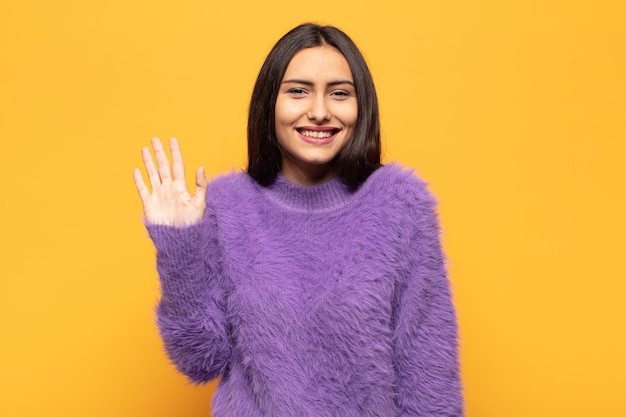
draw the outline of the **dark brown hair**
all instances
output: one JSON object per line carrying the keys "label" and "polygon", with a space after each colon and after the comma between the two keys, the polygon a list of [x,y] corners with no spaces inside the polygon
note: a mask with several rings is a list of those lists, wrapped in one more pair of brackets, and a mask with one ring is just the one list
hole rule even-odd
{"label": "dark brown hair", "polygon": [[262,185],[270,185],[281,170],[282,152],[275,134],[275,106],[280,85],[287,67],[294,55],[302,49],[325,45],[329,45],[337,49],[346,59],[350,67],[354,81],[358,106],[358,116],[353,137],[335,159],[333,168],[337,176],[345,183],[355,189],[366,180],[368,176],[380,166],[380,126],[377,97],[372,77],[364,58],[355,44],[344,32],[332,26],[324,26],[308,23],[293,28],[276,43],[268,55],[260,71],[254,87],[250,103],[247,132],[248,140],[248,174]]}

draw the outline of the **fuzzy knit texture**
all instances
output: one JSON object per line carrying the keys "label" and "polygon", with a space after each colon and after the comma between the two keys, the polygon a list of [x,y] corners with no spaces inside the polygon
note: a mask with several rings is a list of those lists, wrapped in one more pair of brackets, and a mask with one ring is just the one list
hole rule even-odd
{"label": "fuzzy knit texture", "polygon": [[291,417],[386,416],[455,417],[464,415],[458,364],[457,324],[441,247],[435,203],[424,182],[410,172],[393,164],[377,169],[357,191],[351,191],[337,179],[312,187],[297,186],[281,176],[269,187],[260,186],[245,173],[233,173],[213,179],[208,188],[206,213],[201,224],[183,227],[146,225],[156,248],[162,295],[157,308],[157,322],[168,354],[177,368],[197,384],[221,377],[211,408],[215,417]]}

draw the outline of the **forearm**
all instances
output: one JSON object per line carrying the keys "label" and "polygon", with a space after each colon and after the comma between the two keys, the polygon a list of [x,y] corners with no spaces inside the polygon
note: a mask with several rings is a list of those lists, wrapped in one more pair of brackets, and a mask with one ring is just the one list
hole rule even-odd
{"label": "forearm", "polygon": [[203,242],[205,225],[199,224],[191,226],[180,227],[157,225],[147,225],[148,232],[156,248],[157,270],[159,275],[161,291],[161,298],[159,306],[159,312],[173,318],[183,318],[196,315],[206,301],[209,278],[212,272],[207,267],[203,251],[206,246]]}
{"label": "forearm", "polygon": [[161,298],[157,308],[157,323],[168,354],[178,369],[195,382],[204,382],[214,378],[223,372],[230,355],[230,345],[224,313],[225,297],[223,288],[219,281],[220,273],[216,243],[211,235],[207,235],[207,223],[184,227],[174,227],[149,225],[148,229],[157,249],[157,264],[161,285]]}

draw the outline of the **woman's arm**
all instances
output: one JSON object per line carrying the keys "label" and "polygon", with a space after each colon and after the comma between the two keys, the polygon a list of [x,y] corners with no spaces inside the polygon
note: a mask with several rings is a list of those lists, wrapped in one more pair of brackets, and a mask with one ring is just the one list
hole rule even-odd
{"label": "woman's arm", "polygon": [[134,172],[134,180],[143,205],[148,230],[157,250],[157,267],[160,277],[162,296],[157,309],[157,321],[169,356],[179,369],[195,382],[207,382],[223,372],[229,359],[231,350],[224,317],[225,294],[220,282],[221,273],[219,261],[220,257],[217,236],[216,218],[212,210],[206,206],[207,183],[203,169],[199,168],[196,173],[196,190],[194,195],[189,194],[185,180],[183,159],[178,143],[173,137],[170,141],[171,166],[159,138],[153,138],[152,143],[156,164],[148,147],[142,148],[142,157],[151,188],[147,186],[138,168]]}
{"label": "woman's arm", "polygon": [[406,242],[408,260],[406,274],[398,285],[394,305],[395,329],[395,362],[397,371],[398,403],[402,416],[459,417],[463,415],[463,405],[458,358],[458,336],[456,315],[451,299],[450,287],[445,268],[434,201],[425,188],[418,190],[418,199],[406,210],[412,218],[406,220],[415,228]]}
{"label": "woman's arm", "polygon": [[157,249],[157,267],[160,279],[162,296],[157,307],[157,322],[164,344],[169,356],[178,369],[196,383],[207,382],[223,373],[230,358],[231,346],[225,318],[225,293],[221,280],[221,274],[214,216],[208,211],[202,224],[184,227],[149,225],[148,231]]}

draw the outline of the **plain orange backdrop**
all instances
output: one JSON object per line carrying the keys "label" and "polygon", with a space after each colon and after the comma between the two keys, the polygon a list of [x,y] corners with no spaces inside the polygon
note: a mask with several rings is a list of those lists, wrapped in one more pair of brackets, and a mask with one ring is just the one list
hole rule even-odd
{"label": "plain orange backdrop", "polygon": [[158,291],[153,249],[141,222],[141,207],[132,180],[131,170],[142,163],[139,151],[154,136],[178,136],[190,170],[202,163],[210,175],[245,167],[245,128],[248,99],[259,68],[272,44],[288,29],[306,20],[338,25],[354,38],[370,64],[379,93],[386,161],[396,160],[417,170],[437,194],[461,331],[463,379],[469,417],[607,417],[626,415],[626,269],[625,265],[626,47],[626,3],[621,0],[556,1],[453,0],[438,2],[383,1],[252,2],[176,1],[1,1],[0,10],[0,417],[62,416],[66,417],[207,416],[213,385],[195,388],[176,372],[165,357],[153,320]]}

